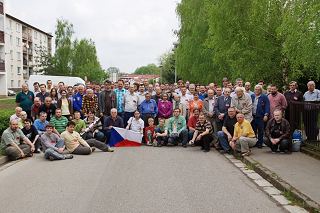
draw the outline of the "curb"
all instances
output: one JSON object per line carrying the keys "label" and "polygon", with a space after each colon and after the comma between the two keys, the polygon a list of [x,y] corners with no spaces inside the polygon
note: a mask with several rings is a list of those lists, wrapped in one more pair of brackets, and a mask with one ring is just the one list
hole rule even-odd
{"label": "curb", "polygon": [[320,206],[317,202],[313,201],[312,199],[295,188],[275,174],[275,173],[261,165],[261,164],[250,157],[243,157],[245,158],[241,158],[241,161],[247,165],[253,168],[253,170],[263,177],[265,179],[268,181],[279,190],[283,192],[289,192],[293,197],[295,199],[300,202],[301,206],[311,212],[319,212]]}
{"label": "curb", "polygon": [[7,156],[0,156],[0,166],[8,162],[9,160]]}
{"label": "curb", "polygon": [[305,147],[301,147],[301,152],[303,152],[303,153],[308,155],[318,160],[320,160],[320,155],[319,151],[316,151]]}

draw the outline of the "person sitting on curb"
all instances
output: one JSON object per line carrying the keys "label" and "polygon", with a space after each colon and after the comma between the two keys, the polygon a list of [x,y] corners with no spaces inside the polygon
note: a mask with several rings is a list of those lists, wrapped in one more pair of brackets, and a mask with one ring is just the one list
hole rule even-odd
{"label": "person sitting on curb", "polygon": [[30,119],[26,119],[24,122],[24,127],[21,129],[25,136],[35,145],[35,149],[34,153],[40,153],[40,147],[41,145],[38,132],[34,125],[32,125],[32,123]]}
{"label": "person sitting on curb", "polygon": [[192,144],[196,145],[200,145],[202,150],[205,152],[209,152],[210,150],[210,144],[213,139],[212,133],[213,131],[211,123],[208,121],[206,119],[204,114],[200,114],[199,117],[199,119],[196,125],[195,131],[193,135],[193,137],[190,142],[191,146]]}
{"label": "person sitting on curb", "polygon": [[160,147],[164,145],[167,145],[168,139],[167,134],[168,136],[167,131],[167,129],[165,123],[165,119],[161,118],[159,118],[159,123],[155,130],[155,135],[157,143],[158,146]]}
{"label": "person sitting on curb", "polygon": [[90,139],[86,141],[82,138],[78,132],[74,131],[75,125],[76,125],[73,121],[69,121],[67,125],[67,130],[62,133],[61,137],[64,141],[67,149],[70,153],[80,155],[88,155],[92,153],[95,149],[94,147],[98,148],[99,149],[104,152],[111,152],[115,151],[113,150],[107,145],[106,144],[95,139]]}
{"label": "person sitting on curb", "polygon": [[236,111],[234,107],[230,107],[229,109],[228,107],[228,114],[225,118],[222,129],[222,131],[217,132],[218,136],[218,139],[220,146],[224,149],[219,151],[222,153],[226,153],[231,154],[231,148],[229,145],[229,144],[233,137],[234,131],[234,127],[237,122],[236,115]]}
{"label": "person sitting on curb", "polygon": [[[5,150],[5,154],[8,156],[9,160],[15,161],[21,158],[30,157],[34,154],[31,153],[36,149],[32,143],[23,133],[21,129],[19,129],[17,120],[13,120],[11,121],[10,122],[10,127],[6,129],[3,133],[1,137],[1,145]],[[23,142],[25,143],[21,143],[21,139]]]}
{"label": "person sitting on curb", "polygon": [[272,153],[276,153],[279,149],[281,154],[286,152],[289,153],[291,152],[290,133],[290,125],[288,121],[284,118],[283,119],[282,111],[278,109],[277,108],[274,112],[274,117],[268,121],[266,128],[266,135],[265,142],[267,146],[271,148]]}
{"label": "person sitting on curb", "polygon": [[48,126],[49,122],[45,119],[47,118],[47,113],[45,112],[40,112],[40,116],[38,120],[37,118],[34,123],[34,127],[35,126],[37,130],[40,135],[44,133],[46,129],[45,128],[47,124]]}
{"label": "person sitting on curb", "polygon": [[234,133],[233,137],[229,144],[232,148],[234,150],[238,151],[242,153],[242,156],[249,156],[251,153],[250,147],[254,147],[257,141],[255,134],[249,121],[244,119],[244,115],[242,113],[238,113],[236,117],[237,119],[237,123],[235,124]]}
{"label": "person sitting on curb", "polygon": [[169,133],[168,143],[175,145],[175,146],[178,145],[179,141],[182,141],[182,145],[185,149],[187,147],[188,139],[188,131],[186,128],[186,121],[184,117],[180,115],[180,109],[178,108],[179,109],[175,109],[173,113],[174,116],[169,119],[168,124],[168,135]]}
{"label": "person sitting on curb", "polygon": [[52,161],[53,160],[59,160],[72,159],[74,155],[68,154],[63,154],[65,147],[63,139],[60,138],[57,134],[53,132],[54,128],[53,124],[48,124],[46,127],[46,132],[40,137],[44,154],[44,158]]}

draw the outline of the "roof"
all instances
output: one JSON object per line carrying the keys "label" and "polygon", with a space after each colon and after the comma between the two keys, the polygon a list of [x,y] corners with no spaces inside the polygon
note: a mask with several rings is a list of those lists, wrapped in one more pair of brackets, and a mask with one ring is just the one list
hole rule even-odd
{"label": "roof", "polygon": [[53,36],[49,33],[45,32],[42,30],[40,30],[40,29],[25,22],[11,15],[6,13],[5,16],[6,14],[6,18],[7,17],[22,24],[23,25],[24,25],[35,30],[47,35],[48,36],[52,38]]}

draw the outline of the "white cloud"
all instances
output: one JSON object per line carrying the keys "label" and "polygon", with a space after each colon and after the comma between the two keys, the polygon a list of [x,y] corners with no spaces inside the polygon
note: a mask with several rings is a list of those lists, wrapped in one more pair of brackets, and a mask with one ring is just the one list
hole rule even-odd
{"label": "white cloud", "polygon": [[56,19],[62,17],[73,23],[77,38],[91,38],[95,41],[100,61],[104,68],[115,66],[119,67],[121,71],[128,72],[133,72],[136,67],[152,63],[157,63],[160,55],[172,48],[172,44],[176,39],[172,31],[178,28],[178,21],[175,11],[177,0],[71,0],[57,0],[53,1],[29,0],[22,5],[20,0],[6,0],[5,6],[8,13],[20,19],[45,31],[54,33]]}

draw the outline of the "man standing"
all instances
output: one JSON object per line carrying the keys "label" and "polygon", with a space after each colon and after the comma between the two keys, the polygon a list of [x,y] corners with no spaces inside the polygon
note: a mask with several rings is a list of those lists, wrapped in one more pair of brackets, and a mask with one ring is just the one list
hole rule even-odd
{"label": "man standing", "polygon": [[23,85],[22,83],[22,91],[17,94],[16,98],[16,102],[17,106],[20,106],[24,112],[25,111],[27,114],[29,119],[32,119],[31,114],[31,106],[33,105],[34,99],[34,93],[30,91],[29,90],[28,86],[25,82]]}
{"label": "man standing", "polygon": [[134,86],[135,85],[131,84],[128,91],[124,96],[123,103],[124,101],[124,124],[127,124],[128,120],[132,117],[134,116],[134,112],[138,109],[138,99],[139,99],[137,94],[135,94],[134,90]]}
{"label": "man standing", "polygon": [[127,91],[123,88],[124,84],[124,81],[122,80],[118,80],[118,88],[117,88],[113,91],[116,93],[117,101],[117,107],[118,115],[123,118],[124,110],[123,101],[124,95],[126,92]]}
{"label": "man standing", "polygon": [[53,116],[55,113],[56,107],[53,103],[52,105],[52,98],[50,97],[46,97],[45,100],[44,104],[41,105],[39,109],[39,112],[46,112],[47,116],[47,121],[50,121],[52,115]]}
{"label": "man standing", "polygon": [[182,141],[182,145],[185,149],[187,147],[188,139],[188,131],[186,127],[186,119],[182,116],[180,114],[180,109],[175,109],[173,113],[173,117],[170,118],[168,122],[168,132],[169,136],[168,143],[175,145],[178,145],[178,141]]}
{"label": "man standing", "polygon": [[40,87],[39,82],[34,82],[33,84],[34,90],[33,91],[35,96],[40,92],[39,85]]}
{"label": "man standing", "polygon": [[98,148],[99,149],[104,152],[112,152],[115,150],[110,149],[110,147],[104,143],[101,142],[95,139],[90,139],[86,141],[82,138],[78,132],[74,131],[75,124],[73,121],[69,121],[67,125],[67,130],[62,133],[61,137],[64,141],[67,149],[70,153],[80,155],[88,155],[92,153],[95,149],[94,147]]}
{"label": "man standing", "polygon": [[146,125],[148,122],[148,118],[153,117],[151,118],[155,118],[157,116],[158,112],[158,107],[156,102],[154,101],[156,100],[151,99],[151,97],[150,93],[146,93],[145,95],[145,99],[141,104],[139,107],[139,112],[141,113],[141,117],[144,121]]}
{"label": "man standing", "polygon": [[270,103],[270,115],[272,119],[273,117],[273,112],[277,109],[282,110],[284,112],[287,107],[287,102],[285,96],[283,94],[279,93],[276,85],[271,85],[270,90],[270,94],[268,96]]}
{"label": "man standing", "polygon": [[35,97],[34,99],[34,103],[31,108],[31,112],[32,120],[35,121],[39,116],[39,112],[41,105],[41,99],[40,101],[39,97]]}
{"label": "man standing", "polygon": [[63,139],[60,138],[57,134],[53,133],[53,129],[54,127],[50,124],[49,123],[46,127],[46,132],[42,135],[41,136],[41,141],[45,159],[51,160],[59,160],[72,159],[73,157],[73,155],[67,154],[63,154],[65,147]]}
{"label": "man standing", "polygon": [[232,99],[230,96],[231,92],[230,88],[225,88],[224,91],[224,95],[219,97],[218,98],[216,101],[214,109],[215,109],[215,114],[217,117],[216,123],[217,127],[217,131],[221,131],[222,129],[223,124],[225,116],[229,107],[230,107],[231,103],[231,99]]}
{"label": "man standing", "polygon": [[73,109],[74,111],[78,111],[81,112],[82,117],[83,115],[83,114],[81,110],[82,110],[82,105],[84,93],[84,89],[85,89],[84,85],[79,85],[78,87],[78,91],[73,97]]}
{"label": "man standing", "polygon": [[283,118],[281,110],[278,109],[274,111],[274,118],[268,121],[266,128],[266,144],[271,148],[272,153],[276,153],[279,148],[281,153],[282,153],[291,151],[290,134],[290,126],[289,122],[285,119]]}
{"label": "man standing", "polygon": [[86,95],[83,96],[82,107],[82,112],[86,118],[88,113],[90,111],[95,115],[97,114],[98,110],[98,97],[95,95],[93,90],[91,89],[87,89],[86,91]]}
{"label": "man standing", "polygon": [[263,92],[262,87],[261,85],[256,85],[255,88],[255,93],[250,97],[252,97],[253,107],[253,117],[252,126],[255,133],[256,134],[258,134],[258,140],[256,145],[258,148],[262,148],[263,144],[264,130],[264,123],[267,122],[270,111],[270,105],[268,97],[264,94],[261,92]]}
{"label": "man standing", "polygon": [[61,109],[57,108],[55,112],[55,116],[53,116],[50,120],[50,124],[52,124],[52,127],[53,125],[55,131],[57,131],[56,133],[60,134],[64,131],[65,131],[68,121],[68,119],[64,116],[62,116],[62,112]]}
{"label": "man standing", "polygon": [[222,129],[222,131],[217,132],[219,143],[223,150],[219,151],[222,153],[231,153],[231,149],[229,145],[229,144],[233,137],[234,131],[234,127],[237,122],[236,116],[236,112],[235,108],[231,107],[229,107],[228,110],[228,115],[225,117]]}
{"label": "man standing", "polygon": [[107,80],[106,80],[104,84],[105,85],[104,89],[105,90],[101,92],[99,96],[99,104],[100,116],[110,116],[110,112],[112,108],[116,108],[117,106],[117,101],[116,94],[111,88],[111,81]]}
{"label": "man standing", "polygon": [[246,120],[250,122],[251,122],[253,118],[252,115],[252,100],[250,96],[246,93],[244,91],[243,87],[236,87],[235,92],[236,96],[232,97],[231,103],[231,107],[235,107],[237,113],[240,113],[244,115]]}
{"label": "man standing", "polygon": [[[5,149],[5,153],[11,161],[12,160],[17,160],[20,158],[28,157],[32,156],[32,153],[35,149],[34,145],[32,144],[30,140],[26,137],[18,126],[18,122],[16,120],[12,120],[11,122],[10,120],[10,127],[5,130],[2,135],[1,140],[1,144]],[[23,142],[25,143],[21,143],[21,139]]]}
{"label": "man standing", "polygon": [[137,94],[138,96],[138,106],[142,105],[141,104],[145,99],[145,88],[143,84],[142,83],[139,87],[139,90]]}
{"label": "man standing", "polygon": [[200,87],[200,91],[198,95],[200,100],[204,101],[208,96],[207,92],[206,94],[206,90],[205,86],[201,85]]}
{"label": "man standing", "polygon": [[213,128],[213,131],[216,132],[217,130],[215,120],[215,113],[214,109],[216,100],[214,96],[214,91],[210,89],[208,91],[208,97],[204,99],[203,104],[203,112],[206,117],[206,118],[211,124]]}
{"label": "man standing", "polygon": [[255,145],[257,141],[255,134],[249,121],[247,121],[242,113],[236,114],[237,122],[235,125],[234,134],[232,139],[229,144],[232,148],[234,150],[241,152],[242,156],[247,156],[251,154],[251,152],[250,148],[254,146],[256,146]]}
{"label": "man standing", "polygon": [[250,82],[246,82],[245,85],[245,91],[250,97],[255,93],[250,90],[251,88],[251,83]]}
{"label": "man standing", "polygon": [[43,103],[45,102],[45,98],[49,96],[49,94],[46,90],[46,86],[45,84],[41,84],[40,87],[40,92],[35,96],[39,98],[40,98],[41,102]]}

